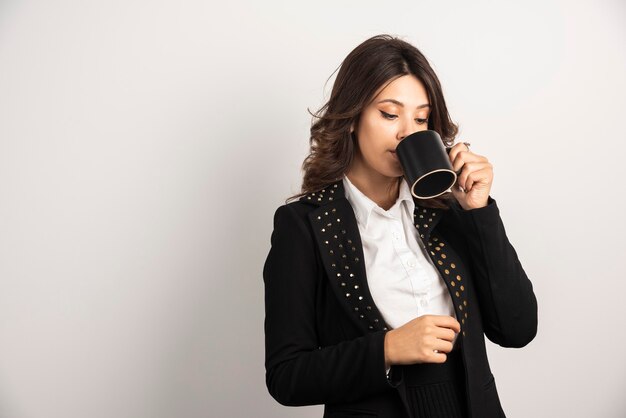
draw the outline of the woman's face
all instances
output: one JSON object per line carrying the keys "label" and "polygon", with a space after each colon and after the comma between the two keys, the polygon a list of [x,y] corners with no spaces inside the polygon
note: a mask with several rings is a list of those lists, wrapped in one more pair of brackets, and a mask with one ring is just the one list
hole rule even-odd
{"label": "woman's face", "polygon": [[428,117],[430,112],[428,95],[422,83],[414,75],[405,75],[396,79],[377,92],[373,101],[363,110],[356,132],[358,149],[354,156],[354,161],[361,173],[370,176],[396,178],[403,175],[403,171],[395,152],[396,147],[403,138],[415,132],[428,129]]}

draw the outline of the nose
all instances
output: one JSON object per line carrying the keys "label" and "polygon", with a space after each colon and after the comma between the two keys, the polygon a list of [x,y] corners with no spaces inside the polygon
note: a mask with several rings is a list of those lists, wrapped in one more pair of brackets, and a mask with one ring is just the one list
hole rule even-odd
{"label": "nose", "polygon": [[407,136],[419,131],[427,130],[429,128],[425,125],[420,125],[413,119],[406,119],[401,125],[399,129],[397,137],[399,141],[403,140]]}

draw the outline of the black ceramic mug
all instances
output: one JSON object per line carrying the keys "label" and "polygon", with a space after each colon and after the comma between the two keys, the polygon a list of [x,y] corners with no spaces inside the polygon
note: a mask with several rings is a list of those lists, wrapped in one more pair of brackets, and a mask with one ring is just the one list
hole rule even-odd
{"label": "black ceramic mug", "polygon": [[404,171],[404,175],[410,187],[411,192],[414,197],[422,199],[434,198],[441,195],[453,186],[457,179],[457,175],[454,171],[448,155],[450,148],[445,147],[439,134],[431,129],[413,133],[404,138],[396,148],[396,154]]}

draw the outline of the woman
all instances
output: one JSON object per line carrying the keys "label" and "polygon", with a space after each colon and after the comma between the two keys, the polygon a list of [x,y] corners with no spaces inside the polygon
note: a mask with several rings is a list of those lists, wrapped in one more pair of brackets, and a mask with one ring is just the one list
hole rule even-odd
{"label": "woman", "polygon": [[265,301],[266,384],[271,395],[283,405],[295,406],[325,404],[324,417],[505,417],[485,351],[484,336],[503,347],[523,347],[533,339],[537,330],[537,304],[533,289],[507,236],[495,201],[489,194],[493,179],[492,165],[485,157],[472,152],[466,143],[453,144],[448,154],[459,179],[449,192],[435,198],[422,200],[412,197],[394,150],[399,142],[413,132],[430,129],[439,133],[445,146],[451,146],[458,129],[449,116],[438,79],[425,57],[413,45],[387,35],[371,37],[352,51],[341,64],[329,101],[321,109],[311,129],[311,150],[304,162],[302,193],[276,210],[270,250],[263,269]]}

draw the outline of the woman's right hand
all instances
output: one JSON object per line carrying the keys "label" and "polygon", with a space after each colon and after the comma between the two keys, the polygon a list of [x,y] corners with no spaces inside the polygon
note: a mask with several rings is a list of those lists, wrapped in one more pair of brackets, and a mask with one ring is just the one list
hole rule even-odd
{"label": "woman's right hand", "polygon": [[442,363],[446,361],[448,352],[452,351],[454,336],[460,332],[460,324],[454,317],[445,315],[423,315],[412,320],[400,327],[387,332],[384,339],[385,362],[387,368],[394,364],[437,363]]}

